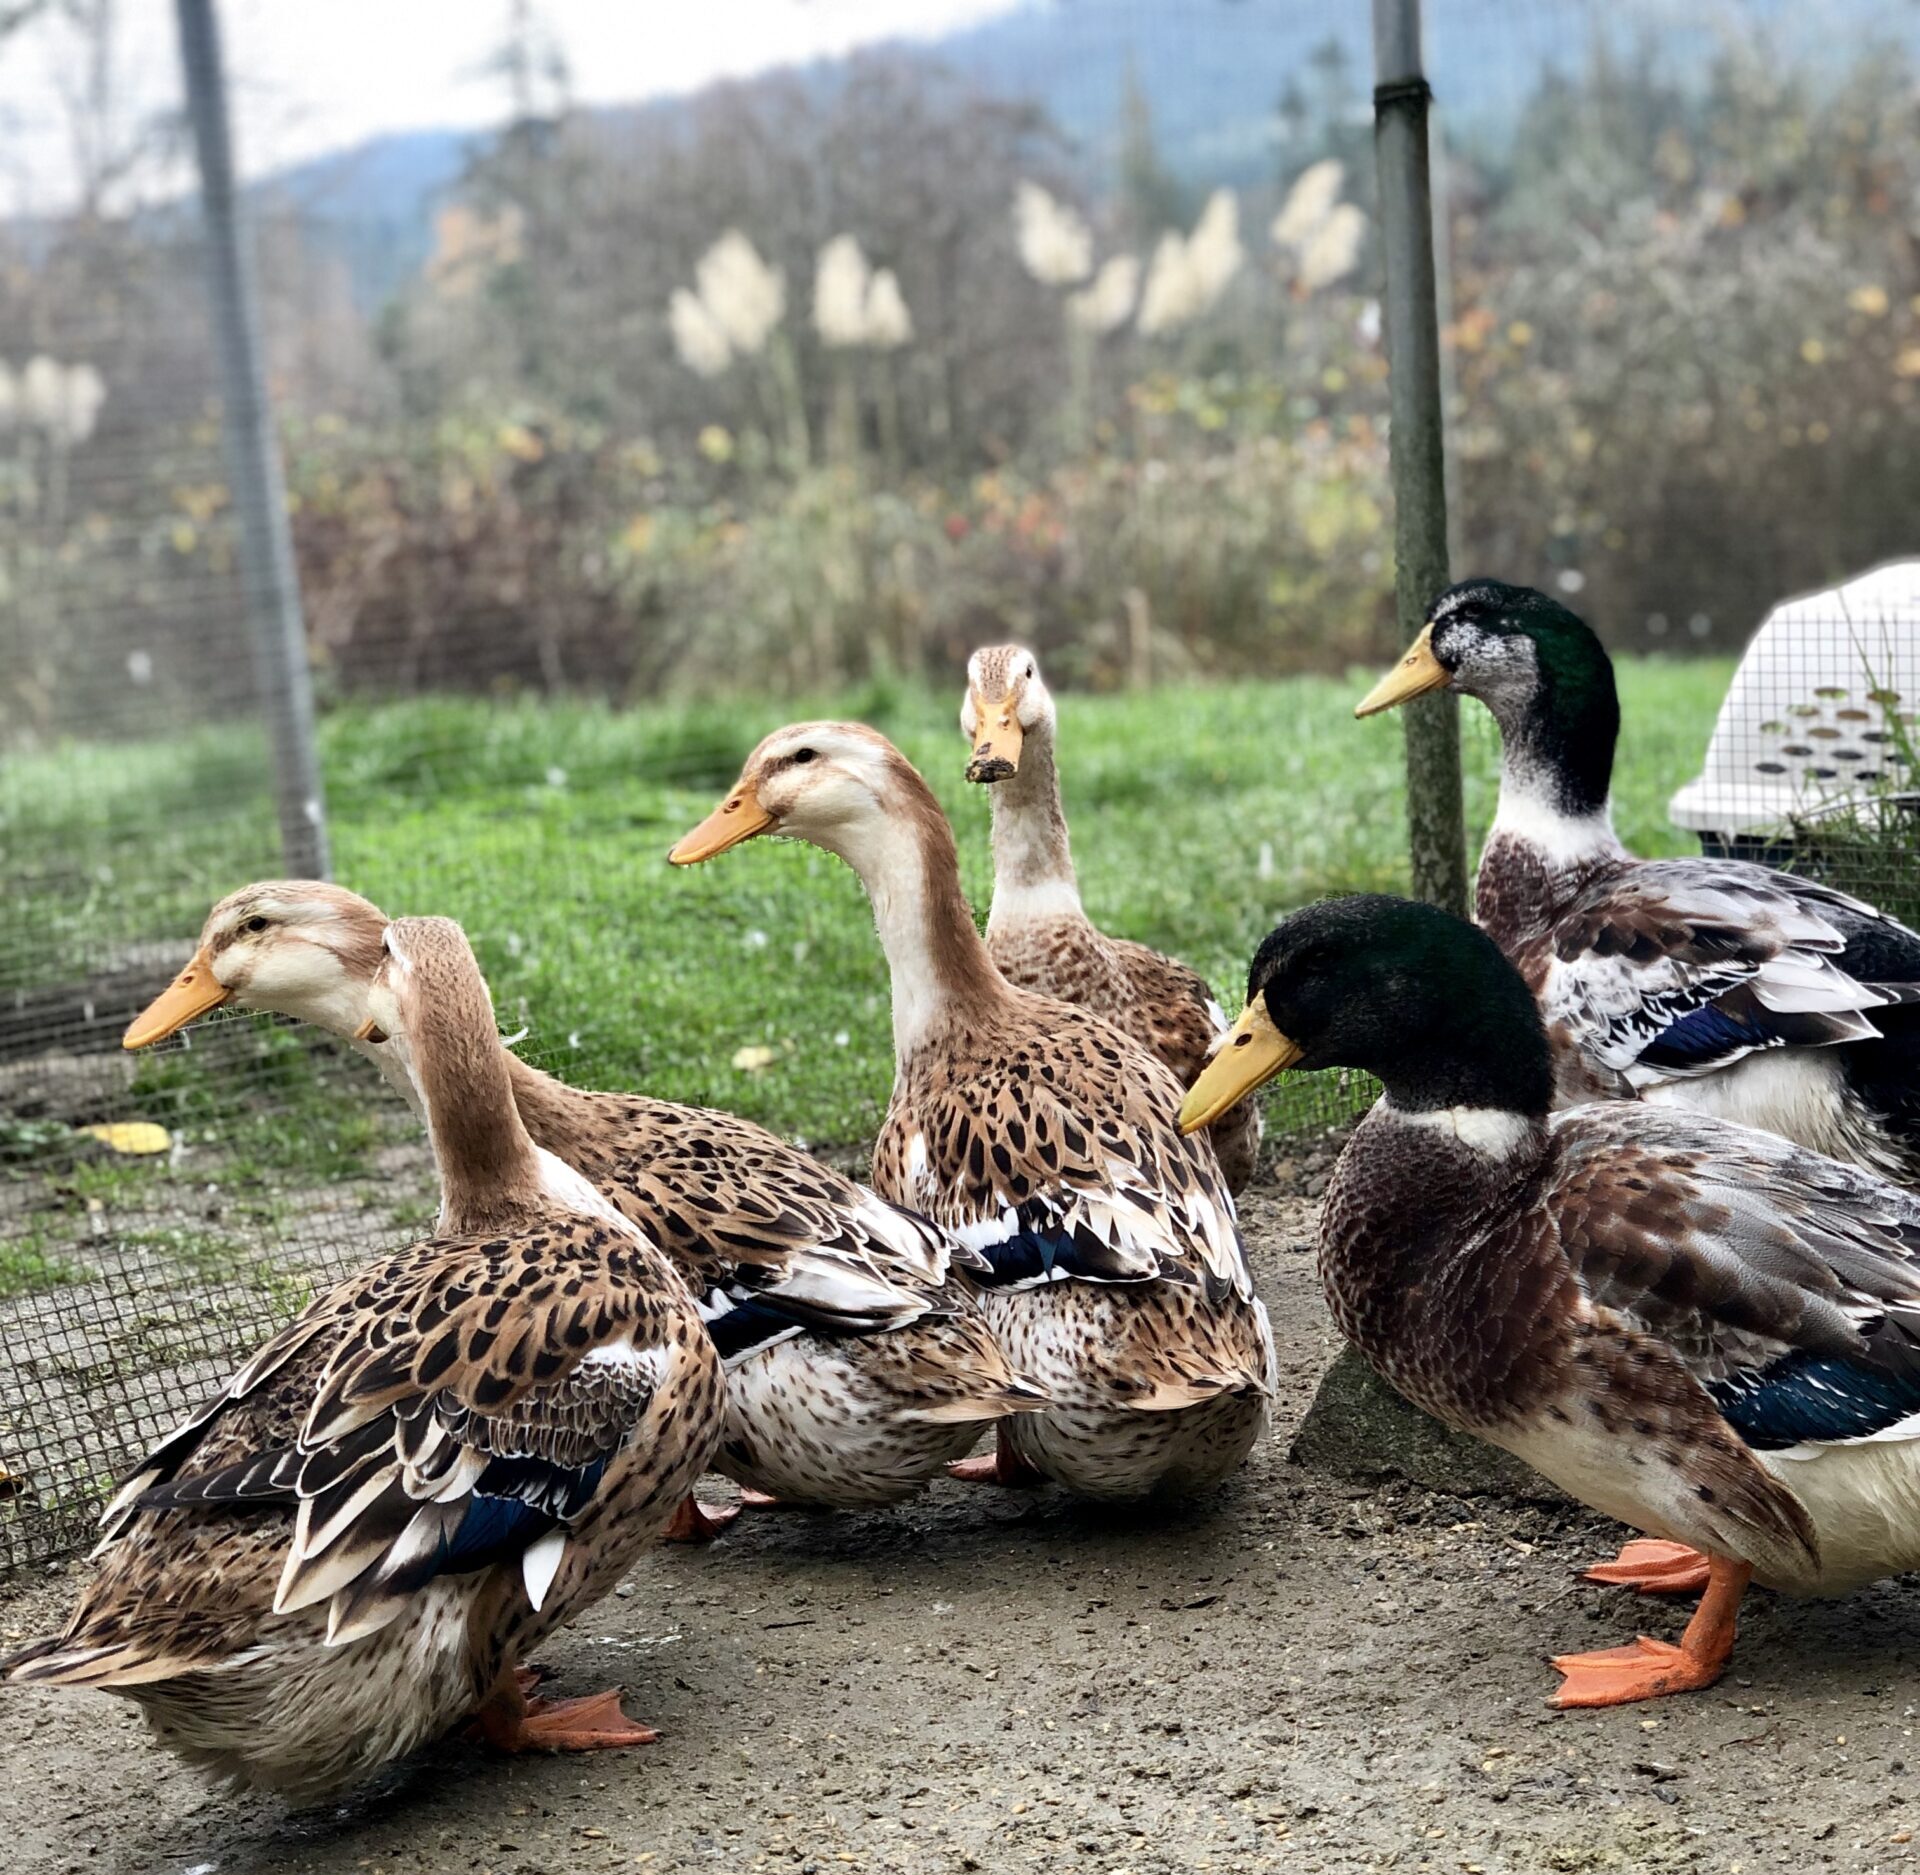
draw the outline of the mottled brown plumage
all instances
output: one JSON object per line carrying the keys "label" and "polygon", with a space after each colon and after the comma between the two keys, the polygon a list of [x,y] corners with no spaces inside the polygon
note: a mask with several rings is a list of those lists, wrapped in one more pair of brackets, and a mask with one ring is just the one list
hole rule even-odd
{"label": "mottled brown plumage", "polygon": [[[1012,1370],[970,1292],[951,1275],[958,1247],[929,1221],[893,1205],[754,1124],[724,1113],[634,1095],[578,1091],[521,1061],[490,1035],[531,1140],[579,1172],[662,1249],[686,1281],[734,1378],[718,1467],[743,1484],[796,1504],[855,1506],[892,1502],[921,1487],[973,1441],[981,1424],[1037,1406],[1043,1396]],[[213,909],[199,949],[229,979],[234,1003],[318,1021],[357,1044],[411,1097],[404,1046],[384,1039],[367,1003],[387,919],[375,905],[337,887],[294,881],[243,888]],[[166,1028],[143,1017],[135,1029],[151,1040]]]}
{"label": "mottled brown plumage", "polygon": [[687,1290],[655,1247],[528,1138],[514,1112],[483,982],[458,927],[436,919],[393,924],[373,1006],[404,1047],[434,1141],[443,1205],[436,1233],[335,1286],[270,1342],[129,1477],[104,1517],[100,1565],[62,1634],[13,1656],[3,1671],[14,1682],[105,1687],[136,1700],[163,1742],[219,1776],[309,1799],[352,1781],[496,1700],[524,1716],[512,1670],[542,1636],[611,1589],[689,1491],[722,1432],[722,1369]]}
{"label": "mottled brown plumage", "polygon": [[[1549,1042],[1525,985],[1486,935],[1431,908],[1366,896],[1296,913],[1260,946],[1248,993],[1303,1068],[1352,1067],[1378,1074],[1387,1094],[1350,1138],[1328,1190],[1319,1239],[1322,1278],[1339,1327],[1398,1389],[1449,1424],[1511,1450],[1586,1503],[1663,1541],[1703,1552],[1710,1618],[1677,1651],[1660,1645],[1564,1659],[1561,1704],[1598,1704],[1712,1683],[1730,1650],[1732,1609],[1747,1578],[1804,1593],[1833,1593],[1920,1565],[1920,1197],[1767,1133],[1680,1109],[1596,1103],[1553,1113]],[[1240,1086],[1225,1053],[1195,1098]]]}
{"label": "mottled brown plumage", "polygon": [[[1184,964],[1131,940],[1110,937],[1088,919],[1079,895],[1058,781],[1055,709],[1031,653],[1018,646],[997,646],[973,653],[960,723],[974,754],[968,777],[991,785],[995,889],[986,932],[989,953],[1006,978],[1022,987],[1092,1010],[1125,1031],[1170,1068],[1183,1089],[1192,1084],[1227,1027],[1224,1015],[1203,977]],[[1206,1129],[1231,1192],[1244,1190],[1256,1168],[1262,1126],[1257,1102],[1244,1099]]]}
{"label": "mottled brown plumage", "polygon": [[892,972],[896,1086],[875,1154],[875,1185],[886,1196],[925,1212],[991,1265],[982,1303],[1015,1364],[1053,1395],[1053,1406],[1005,1426],[1001,1437],[1042,1473],[1089,1495],[1123,1497],[1208,1484],[1239,1464],[1262,1426],[1271,1370],[1271,1339],[1246,1266],[1231,1206],[1211,1150],[1181,1138],[1171,1121],[1181,1091],[1169,1072],[1127,1036],[1091,1013],[1010,985],[989,959],[962,895],[951,830],[923,781],[885,738],[854,724],[808,724],[775,733],[755,751],[731,800],[674,851],[683,863],[725,848],[744,826],[803,837],[847,859],[867,885]]}
{"label": "mottled brown plumage", "polygon": [[1444,683],[1486,703],[1503,740],[1499,804],[1478,871],[1476,916],[1521,971],[1545,1013],[1562,1102],[1621,1097],[1689,1108],[1767,1130],[1920,1188],[1920,935],[1873,908],[1817,882],[1749,863],[1710,858],[1642,860],[1627,852],[1612,828],[1609,795],[1619,712],[1611,662],[1593,631],[1545,593],[1473,579],[1436,599],[1421,644],[1381,691],[1401,695]]}

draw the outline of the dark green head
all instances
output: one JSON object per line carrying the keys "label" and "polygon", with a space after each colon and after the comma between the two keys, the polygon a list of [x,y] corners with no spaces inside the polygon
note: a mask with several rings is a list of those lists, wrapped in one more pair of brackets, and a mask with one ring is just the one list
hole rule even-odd
{"label": "dark green head", "polygon": [[1436,599],[1428,614],[1428,645],[1451,687],[1481,700],[1499,722],[1509,772],[1539,771],[1538,783],[1552,786],[1557,807],[1574,816],[1598,812],[1606,805],[1620,714],[1611,661],[1590,626],[1542,591],[1478,578],[1454,585]]}
{"label": "dark green head", "polygon": [[1495,1108],[1535,1116],[1545,1114],[1553,1096],[1549,1050],[1539,1011],[1523,980],[1492,940],[1472,924],[1427,905],[1384,895],[1364,894],[1324,901],[1290,916],[1262,942],[1249,967],[1248,1004],[1262,1006],[1273,1027],[1297,1049],[1300,1068],[1350,1067],[1372,1073],[1383,1083],[1396,1106],[1410,1112],[1457,1106]]}

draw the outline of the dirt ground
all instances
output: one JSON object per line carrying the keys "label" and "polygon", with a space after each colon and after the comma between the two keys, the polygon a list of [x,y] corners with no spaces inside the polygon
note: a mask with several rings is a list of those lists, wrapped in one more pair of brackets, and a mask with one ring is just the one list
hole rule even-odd
{"label": "dirt ground", "polygon": [[[663,1740],[633,1754],[504,1761],[458,1741],[425,1753],[346,1806],[290,1816],[278,1803],[214,1796],[150,1744],[133,1710],[101,1694],[1,1694],[0,1838],[11,1870],[311,1875],[530,1875],[536,1871],[896,1872],[1441,1871],[1895,1870],[1913,1859],[1920,1599],[1909,1581],[1824,1604],[1751,1596],[1734,1674],[1712,1692],[1602,1713],[1552,1714],[1547,1654],[1679,1630],[1683,1608],[1573,1583],[1574,1570],[1618,1541],[1617,1529],[1573,1510],[1332,1483],[1288,1462],[1288,1440],[1335,1345],[1311,1266],[1312,1204],[1268,1195],[1243,1208],[1283,1356],[1274,1434],[1220,1500],[1186,1517],[1100,1515],[1055,1497],[944,1484],[903,1512],[826,1517],[751,1512],[711,1549],[661,1551],[542,1653],[565,1693],[617,1682]],[[52,1626],[72,1589],[64,1573],[0,1599],[0,1634],[10,1644]]]}

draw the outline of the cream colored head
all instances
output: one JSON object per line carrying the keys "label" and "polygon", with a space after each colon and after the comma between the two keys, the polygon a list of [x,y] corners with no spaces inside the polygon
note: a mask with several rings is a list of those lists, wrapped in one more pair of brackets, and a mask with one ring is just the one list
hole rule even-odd
{"label": "cream colored head", "polygon": [[219,901],[207,918],[194,957],[169,987],[129,1026],[122,1044],[132,1050],[159,1042],[210,1010],[226,1005],[287,1015],[349,1038],[363,1035],[369,1021],[368,992],[383,959],[382,939],[388,920],[379,909],[358,895],[322,881],[257,881]]}
{"label": "cream colored head", "polygon": [[716,810],[677,843],[668,856],[674,864],[695,864],[759,834],[775,833],[801,839],[835,853],[858,867],[883,827],[905,816],[939,815],[916,772],[885,737],[863,725],[842,722],[791,725],[767,736],[749,757],[733,790]]}
{"label": "cream colored head", "polygon": [[1037,733],[1051,737],[1055,721],[1054,705],[1031,652],[1017,645],[1003,645],[976,650],[969,659],[967,691],[960,714],[960,725],[973,753],[966,772],[968,781],[991,784],[1017,774],[1026,738]]}

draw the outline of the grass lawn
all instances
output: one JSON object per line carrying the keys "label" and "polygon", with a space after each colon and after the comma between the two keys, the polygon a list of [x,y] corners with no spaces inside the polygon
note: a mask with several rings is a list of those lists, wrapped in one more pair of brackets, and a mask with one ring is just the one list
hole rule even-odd
{"label": "grass lawn", "polygon": [[[494,987],[503,1029],[528,1031],[525,1051],[575,1080],[727,1106],[818,1145],[864,1141],[876,1130],[890,1080],[887,983],[863,895],[852,872],[810,847],[763,841],[686,872],[664,864],[669,843],[709,809],[761,733],[804,715],[854,715],[887,731],[929,777],[956,823],[969,891],[983,914],[989,889],[986,792],[964,784],[954,693],[882,687],[796,705],[765,701],[619,712],[597,705],[436,701],[337,709],[322,726],[336,875],[394,912],[445,912],[463,921]],[[1311,679],[1061,699],[1061,762],[1083,893],[1096,920],[1191,960],[1236,1008],[1251,948],[1280,913],[1324,893],[1405,885],[1400,736],[1396,718],[1354,723],[1349,708],[1371,674]],[[215,895],[277,866],[248,732],[207,730],[168,743],[23,758],[0,779],[0,818],[14,879],[10,985],[32,989],[111,959],[134,939],[191,935]],[[1730,671],[1726,662],[1622,662],[1626,731],[1617,791],[1621,832],[1643,853],[1690,850],[1664,817],[1667,796],[1696,770]],[[216,1128],[228,1097],[190,1057],[161,1053],[136,1086],[157,1112]],[[1469,827],[1482,828],[1490,814],[1496,746],[1488,720],[1468,704]],[[277,1121],[265,1146],[289,1150],[285,1117],[300,1080],[284,1044],[263,1049]],[[355,1145],[355,1127],[331,1122],[310,1135],[322,1170]],[[757,1073],[730,1065],[750,1045],[777,1051]]]}

